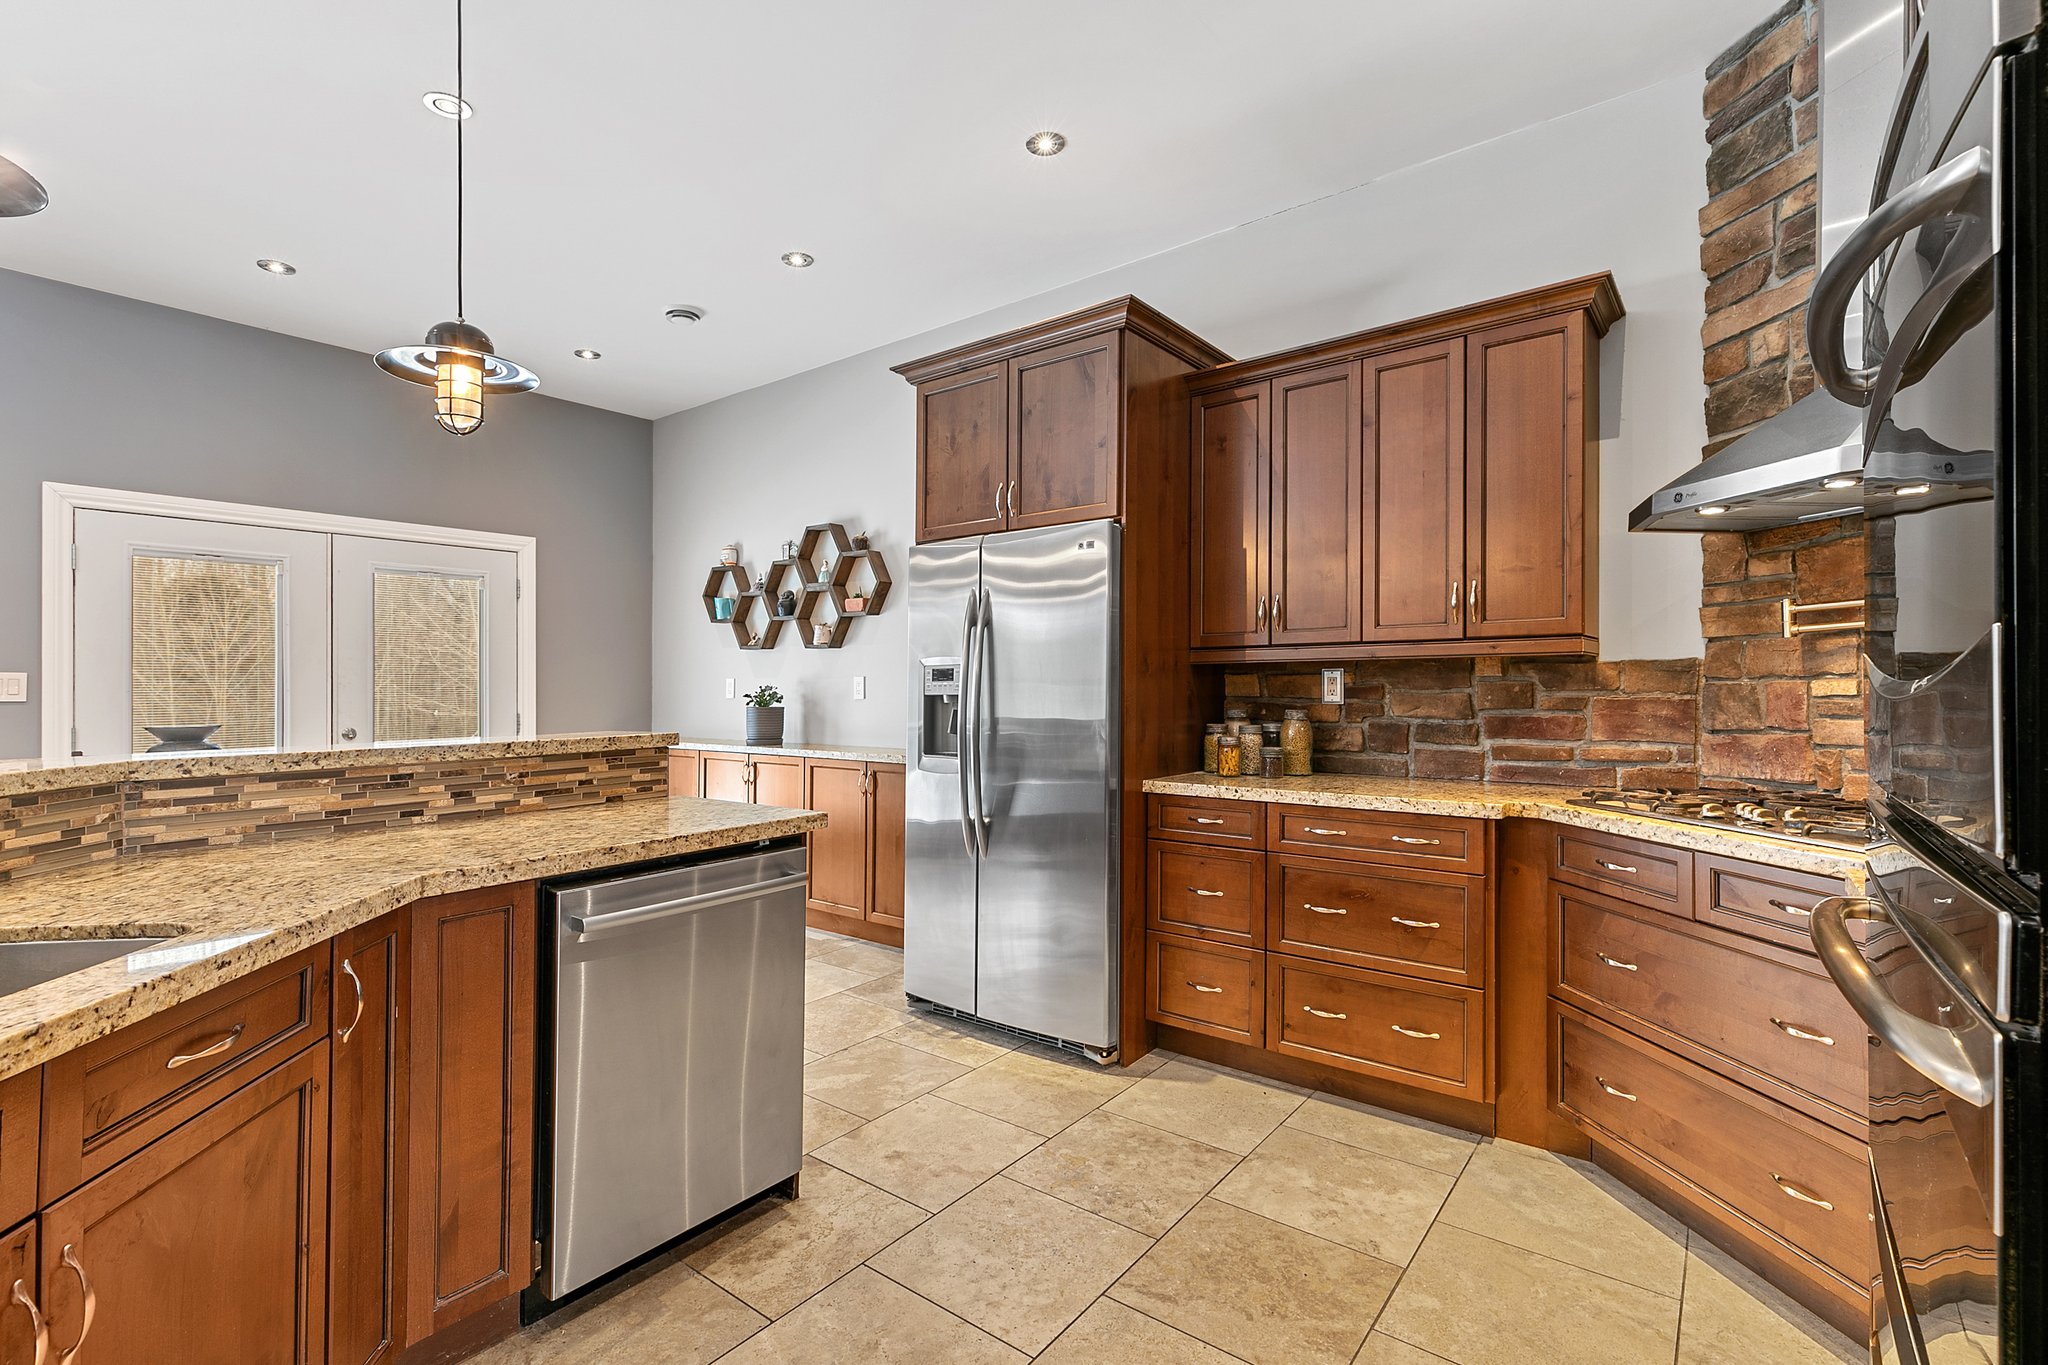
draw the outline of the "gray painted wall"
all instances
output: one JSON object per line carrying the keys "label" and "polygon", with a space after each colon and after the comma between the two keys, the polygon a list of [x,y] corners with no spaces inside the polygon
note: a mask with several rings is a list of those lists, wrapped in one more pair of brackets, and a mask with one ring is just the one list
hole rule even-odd
{"label": "gray painted wall", "polygon": [[[660,420],[654,427],[654,723],[688,733],[729,738],[739,733],[738,703],[723,698],[724,679],[774,681],[792,696],[791,736],[848,743],[902,744],[908,699],[904,598],[896,597],[876,620],[857,622],[846,651],[806,652],[787,634],[774,653],[739,653],[725,628],[708,625],[697,598],[719,545],[738,537],[756,569],[806,522],[832,518],[869,530],[898,566],[913,535],[914,401],[889,365],[1124,293],[1134,293],[1231,353],[1247,357],[1597,271],[1613,271],[1628,314],[1602,346],[1601,654],[1612,659],[1699,656],[1700,541],[1694,536],[1627,535],[1626,513],[1638,500],[1696,461],[1705,440],[1699,334],[1704,314],[1695,216],[1704,194],[1698,76],[1688,72],[1607,102],[960,323]],[[868,700],[852,700],[853,677],[867,678]]]}
{"label": "gray painted wall", "polygon": [[0,705],[0,757],[34,756],[40,747],[40,484],[49,480],[537,536],[540,728],[545,731],[645,728],[649,721],[650,423],[537,395],[491,403],[481,432],[458,440],[432,424],[430,393],[381,374],[366,355],[12,272],[0,271],[0,670],[31,673],[29,705]]}

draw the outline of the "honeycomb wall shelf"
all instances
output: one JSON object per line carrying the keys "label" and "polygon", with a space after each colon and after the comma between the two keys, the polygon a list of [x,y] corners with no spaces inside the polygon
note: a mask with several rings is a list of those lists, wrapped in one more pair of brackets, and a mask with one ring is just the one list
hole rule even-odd
{"label": "honeycomb wall shelf", "polygon": [[[804,649],[836,649],[844,646],[853,621],[879,614],[893,584],[881,552],[871,546],[856,546],[841,523],[827,522],[806,526],[793,556],[772,560],[757,586],[741,564],[713,566],[703,593],[708,620],[731,628],[737,645],[743,650],[774,649],[783,626],[793,622]],[[795,591],[798,600],[793,614],[780,615],[775,604],[784,590]],[[849,590],[857,584],[867,591],[864,608],[852,611],[847,605]],[[719,620],[716,603],[720,598],[735,600],[731,620]],[[818,639],[820,625],[825,627],[824,640]]]}

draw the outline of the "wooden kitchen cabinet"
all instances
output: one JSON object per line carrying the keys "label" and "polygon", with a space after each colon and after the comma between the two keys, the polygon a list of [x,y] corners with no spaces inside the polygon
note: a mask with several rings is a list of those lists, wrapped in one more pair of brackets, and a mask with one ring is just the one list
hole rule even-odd
{"label": "wooden kitchen cabinet", "polygon": [[1610,277],[1601,274],[1189,377],[1196,479],[1191,502],[1194,659],[1203,662],[1520,654],[1590,654],[1597,648],[1597,342],[1622,311]]}
{"label": "wooden kitchen cabinet", "polygon": [[828,827],[808,836],[810,864],[806,919],[812,926],[900,946],[902,924],[905,766],[897,764],[816,758],[804,760],[802,800],[792,803],[828,814]]}
{"label": "wooden kitchen cabinet", "polygon": [[0,1237],[0,1361],[10,1365],[29,1365],[37,1359],[35,1334],[28,1311],[12,1299],[16,1290],[30,1299],[39,1314],[42,1308],[39,1286],[38,1222],[31,1217]]}
{"label": "wooden kitchen cabinet", "polygon": [[534,885],[525,883],[430,898],[412,906],[408,1233],[405,1298],[409,1340],[416,1341],[517,1294],[531,1279],[537,944]]}
{"label": "wooden kitchen cabinet", "polygon": [[[0,1081],[0,1226],[10,1226],[32,1215],[38,1206],[39,1156],[43,1079],[43,1069],[37,1068]],[[0,1306],[5,1304],[6,1283],[0,1283]],[[0,1356],[0,1360],[12,1361],[12,1356]]]}
{"label": "wooden kitchen cabinet", "polygon": [[69,1347],[84,1332],[84,1287],[89,1283],[97,1306],[75,1365],[120,1365],[153,1360],[303,1362],[324,1361],[328,1196],[328,1051],[325,1042],[307,1048],[51,1205],[42,1215],[38,1251],[43,1305],[53,1344]]}
{"label": "wooden kitchen cabinet", "polygon": [[751,801],[752,776],[749,755],[742,753],[705,751],[701,761],[702,784],[701,795],[707,799],[746,803]]}
{"label": "wooden kitchen cabinet", "polygon": [[1228,358],[1135,299],[1125,298],[895,367],[918,388],[917,540],[923,543],[1001,531],[1124,517],[1130,440],[1134,425],[1132,396],[1152,367],[1150,356],[1131,361],[1132,338],[1174,357],[1183,368],[1201,369]]}
{"label": "wooden kitchen cabinet", "polygon": [[702,753],[693,749],[670,749],[668,763],[668,790],[671,797],[699,797],[703,795]]}
{"label": "wooden kitchen cabinet", "polygon": [[799,809],[804,807],[804,759],[782,755],[749,755],[751,801],[755,804]]}
{"label": "wooden kitchen cabinet", "polygon": [[336,937],[331,1056],[327,1365],[379,1365],[392,1359],[404,1344],[403,1290],[405,1279],[409,1086],[409,999],[412,911],[401,909]]}

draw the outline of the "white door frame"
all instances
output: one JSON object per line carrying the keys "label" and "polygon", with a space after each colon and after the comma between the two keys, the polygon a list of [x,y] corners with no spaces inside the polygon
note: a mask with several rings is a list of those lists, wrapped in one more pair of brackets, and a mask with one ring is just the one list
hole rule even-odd
{"label": "white door frame", "polygon": [[42,638],[42,748],[45,762],[69,759],[74,718],[74,611],[75,512],[84,509],[175,517],[514,552],[517,564],[518,656],[518,736],[537,734],[537,592],[526,591],[537,584],[537,539],[533,537],[51,482],[43,487]]}

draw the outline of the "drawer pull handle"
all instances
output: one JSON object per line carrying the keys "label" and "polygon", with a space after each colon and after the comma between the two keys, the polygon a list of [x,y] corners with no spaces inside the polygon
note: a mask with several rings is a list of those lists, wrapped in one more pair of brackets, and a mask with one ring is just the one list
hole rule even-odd
{"label": "drawer pull handle", "polygon": [[1812,913],[1810,908],[1790,904],[1784,901],[1776,899],[1770,899],[1767,903],[1772,907],[1784,913],[1810,918]]}
{"label": "drawer pull handle", "polygon": [[1791,1037],[1832,1047],[1836,1041],[1830,1036],[1810,1031],[1773,1016],[1771,1020],[1772,1024]]}
{"label": "drawer pull handle", "polygon": [[1188,981],[1187,984],[1199,993],[1216,994],[1224,993],[1225,988]]}
{"label": "drawer pull handle", "polygon": [[1345,1012],[1328,1012],[1304,1005],[1304,1011],[1318,1018],[1344,1020],[1349,1017]]}
{"label": "drawer pull handle", "polygon": [[1348,832],[1344,830],[1319,827],[1305,827],[1305,832],[1311,835],[1333,837],[1344,837]]}
{"label": "drawer pull handle", "polygon": [[1611,957],[1604,953],[1596,951],[1596,957],[1603,963],[1609,967],[1634,972],[1639,970],[1639,964],[1624,961]]}
{"label": "drawer pull handle", "polygon": [[1412,1038],[1436,1040],[1441,1038],[1441,1034],[1437,1032],[1428,1032],[1411,1029],[1397,1024],[1389,1026],[1396,1032]]}
{"label": "drawer pull handle", "polygon": [[1801,1202],[1809,1204],[1828,1211],[1833,1211],[1835,1206],[1832,1202],[1811,1193],[1773,1172],[1771,1178],[1787,1195]]}
{"label": "drawer pull handle", "polygon": [[1442,927],[1441,921],[1422,921],[1395,915],[1390,917],[1391,922],[1410,928],[1437,929]]}
{"label": "drawer pull handle", "polygon": [[1221,817],[1210,817],[1194,816],[1193,823],[1200,825],[1221,825],[1227,822]]}
{"label": "drawer pull handle", "polygon": [[1640,870],[1634,866],[1618,864],[1601,859],[1596,859],[1597,864],[1603,868],[1615,872],[1635,874]]}
{"label": "drawer pull handle", "polygon": [[238,1023],[222,1038],[216,1042],[194,1052],[175,1055],[168,1060],[165,1065],[166,1069],[175,1069],[196,1061],[220,1054],[228,1050],[238,1041],[244,1030],[244,1024]]}
{"label": "drawer pull handle", "polygon": [[48,1324],[34,1301],[26,1292],[24,1279],[17,1279],[12,1285],[11,1301],[21,1306],[29,1314],[34,1344],[33,1365],[43,1365],[48,1353],[49,1339]]}
{"label": "drawer pull handle", "polygon": [[1604,1078],[1596,1075],[1596,1082],[1603,1091],[1612,1096],[1631,1102],[1636,1102],[1639,1097],[1635,1094],[1620,1089],[1608,1083]]}
{"label": "drawer pull handle", "polygon": [[1191,886],[1186,889],[1197,897],[1221,898],[1226,894],[1218,890],[1204,889]]}
{"label": "drawer pull handle", "polygon": [[1388,836],[1395,842],[1413,845],[1435,846],[1441,843],[1441,839],[1403,836],[1397,834]]}
{"label": "drawer pull handle", "polygon": [[67,1243],[62,1250],[60,1261],[73,1271],[78,1280],[83,1303],[81,1324],[78,1337],[70,1348],[59,1352],[58,1365],[68,1365],[82,1348],[92,1328],[96,1311],[96,1295],[91,1283],[76,1254],[74,1245]]}
{"label": "drawer pull handle", "polygon": [[1327,907],[1305,902],[1303,902],[1304,908],[1318,914],[1329,915],[1348,915],[1348,909],[1344,907]]}

